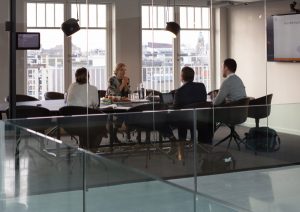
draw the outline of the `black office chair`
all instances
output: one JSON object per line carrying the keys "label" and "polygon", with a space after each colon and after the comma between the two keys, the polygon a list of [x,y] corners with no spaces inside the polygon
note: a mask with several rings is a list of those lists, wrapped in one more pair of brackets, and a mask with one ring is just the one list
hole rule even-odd
{"label": "black office chair", "polygon": [[[212,103],[210,102],[197,102],[199,103],[195,103],[184,106],[183,109],[190,109],[192,108],[196,110],[196,117],[193,117],[193,119],[196,118],[197,127],[198,135],[198,142],[201,143],[211,144],[213,135],[213,126],[214,126],[212,118]],[[189,123],[190,129],[193,129],[193,125],[192,127]],[[189,126],[187,125],[182,125],[185,126]],[[192,133],[192,137],[193,139],[193,135]],[[190,132],[193,133],[193,131]]]}
{"label": "black office chair", "polygon": [[[37,132],[40,132],[44,134],[51,133],[51,131],[50,131],[46,133],[49,129],[53,128],[54,123],[52,123],[50,119],[46,118],[50,116],[50,111],[47,109],[42,107],[34,106],[16,106],[16,117],[17,119],[12,120],[8,120],[8,122],[18,126],[17,129],[16,136],[17,134],[17,140],[16,155],[20,156],[20,153],[25,151],[26,150],[29,152],[33,152],[38,155],[44,158],[50,162],[54,162],[51,160],[43,153],[47,152],[42,150],[46,149],[43,141],[39,141],[40,145],[40,149],[39,151],[35,148],[28,144],[28,140],[26,140],[24,147],[20,150],[19,146],[21,142],[21,128],[19,127],[23,127],[26,129],[31,129]],[[9,110],[10,109],[6,110],[7,117],[9,117]]]}
{"label": "black office chair", "polygon": [[248,117],[250,118],[254,118],[255,120],[256,126],[258,129],[259,125],[259,120],[263,118],[267,118],[270,114],[271,110],[271,103],[273,95],[274,94],[270,94],[253,100],[250,100],[249,104],[248,113]]}
{"label": "black office chair", "polygon": [[99,99],[106,96],[106,90],[98,90],[98,95]]}
{"label": "black office chair", "polygon": [[93,150],[99,148],[102,138],[106,136],[107,134],[106,126],[107,120],[106,116],[102,116],[102,112],[96,109],[89,108],[76,106],[66,106],[59,109],[59,114],[65,116],[71,116],[69,117],[59,118],[58,123],[59,121],[59,126],[72,136],[79,136],[79,145],[81,148],[85,148]]}
{"label": "black office chair", "polygon": [[230,134],[220,141],[215,144],[214,147],[217,146],[222,143],[229,139],[229,142],[227,146],[227,151],[229,148],[232,140],[234,140],[239,150],[240,150],[240,144],[242,140],[236,131],[235,128],[236,125],[241,124],[245,122],[248,116],[248,107],[250,99],[249,98],[245,98],[240,100],[225,104],[221,106],[215,108],[215,122],[219,123],[224,124],[229,127],[230,131]]}
{"label": "black office chair", "polygon": [[158,96],[162,93],[161,92],[156,90],[150,89],[146,89],[146,96]]}
{"label": "black office chair", "polygon": [[[45,117],[50,116],[50,111],[47,109],[42,107],[36,106],[27,106],[23,105],[25,106],[16,106],[16,118],[21,119],[36,117]],[[6,112],[7,117],[10,118],[9,115],[9,109],[7,109]]]}
{"label": "black office chair", "polygon": [[[40,101],[36,98],[31,96],[20,94],[16,94],[16,102],[32,101]],[[9,102],[9,97],[8,95],[5,99],[6,102]]]}
{"label": "black office chair", "polygon": [[45,100],[53,100],[64,99],[64,95],[63,93],[55,92],[46,92],[44,95]]}
{"label": "black office chair", "polygon": [[[128,116],[125,116],[124,119],[129,131],[136,130],[137,130],[138,134],[137,140],[141,143],[141,132],[144,131],[146,132],[146,142],[150,141],[150,135],[151,131],[153,131],[155,124],[157,130],[162,129],[162,125],[165,124],[167,119],[165,115],[159,115],[159,117],[154,114],[150,113],[142,113],[140,112],[147,111],[157,111],[166,109],[164,105],[157,103],[153,104],[144,104],[133,107],[128,110],[128,113],[134,113],[132,114],[128,114]],[[156,121],[153,124],[152,120]],[[162,139],[160,133],[160,140]]]}
{"label": "black office chair", "polygon": [[[162,147],[162,143],[163,137],[167,137],[171,138],[169,133],[173,133],[169,129],[168,114],[164,111],[160,111],[166,109],[164,105],[157,103],[153,104],[147,104],[139,105],[130,109],[125,117],[124,117],[127,128],[130,131],[135,129],[138,133],[138,137],[137,139],[140,144],[144,143],[147,151],[146,163],[145,167],[148,168],[148,161],[150,158],[150,148],[151,146],[156,150],[160,152],[170,159],[174,161],[176,160],[167,153],[163,151]],[[158,140],[151,141],[150,133],[155,131],[158,132],[159,138],[159,145],[154,145]],[[146,134],[146,138],[145,142],[141,142],[141,133],[143,130]],[[174,142],[172,139],[170,142]]]}
{"label": "black office chair", "polygon": [[106,90],[98,90],[98,105],[100,105],[101,101],[100,103],[100,99],[106,96]]}

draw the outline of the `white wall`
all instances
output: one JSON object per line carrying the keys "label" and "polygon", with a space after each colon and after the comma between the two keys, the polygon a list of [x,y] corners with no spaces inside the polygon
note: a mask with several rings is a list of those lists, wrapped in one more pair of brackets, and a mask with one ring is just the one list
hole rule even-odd
{"label": "white wall", "polygon": [[127,65],[128,73],[127,73],[130,79],[132,90],[135,90],[138,84],[141,80],[141,11],[140,0],[133,0],[127,1],[121,0],[117,0],[114,9],[115,21],[115,25],[113,28],[113,38],[114,48],[115,52],[113,58],[113,68],[116,63],[122,62]]}
{"label": "white wall", "polygon": [[[273,97],[271,114],[269,118],[269,126],[279,131],[296,134],[300,135],[300,117],[299,113],[300,109],[300,63],[288,63],[266,62],[266,48],[265,31],[266,33],[264,7],[263,3],[249,4],[251,5],[233,7],[228,9],[228,48],[229,56],[235,58],[238,63],[238,68],[237,73],[243,80],[245,84],[248,96],[259,97],[269,93],[274,93]],[[266,11],[268,15],[283,13],[289,13],[289,2],[285,1],[268,1]],[[253,125],[253,120],[248,120],[248,124]],[[299,103],[297,104],[286,104],[288,103]],[[261,124],[267,124],[266,121]]]}
{"label": "white wall", "polygon": [[[243,6],[233,7],[228,9],[228,20],[229,26],[228,30],[229,44],[229,56],[235,58],[238,63],[238,69],[237,74],[241,76],[245,84],[249,96],[259,97],[264,95],[267,93],[273,93],[273,104],[293,103],[300,102],[300,92],[296,92],[300,89],[300,63],[288,63],[266,62],[265,34],[266,30],[265,23],[264,5],[263,2]],[[267,6],[267,15],[289,12],[289,3],[285,1],[268,1]]]}

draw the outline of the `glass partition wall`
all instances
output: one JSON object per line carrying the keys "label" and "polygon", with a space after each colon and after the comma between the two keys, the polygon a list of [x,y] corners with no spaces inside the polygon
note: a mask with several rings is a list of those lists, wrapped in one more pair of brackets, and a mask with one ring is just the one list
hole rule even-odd
{"label": "glass partition wall", "polygon": [[[23,119],[12,123],[37,132],[33,125],[49,125],[44,133],[57,140],[50,145],[54,152],[58,149],[69,152],[66,157],[79,156],[78,160],[66,165],[71,173],[62,183],[68,187],[74,172],[80,173],[80,185],[72,186],[72,190],[81,191],[86,201],[81,203],[87,211],[93,211],[102,204],[117,211],[128,207],[128,212],[140,207],[153,209],[155,204],[162,211],[178,211],[187,205],[194,211],[227,211],[204,201],[201,196],[238,209],[228,211],[257,210],[258,205],[270,208],[277,198],[274,172],[282,172],[281,166],[294,165],[299,162],[297,143],[299,134],[297,80],[299,66],[297,57],[298,47],[293,26],[297,24],[297,15],[292,15],[289,3],[280,1],[184,1],[131,0],[127,1],[24,1],[17,2],[18,32],[40,32],[40,49],[18,50],[17,71],[18,93],[34,97],[41,101],[19,102],[18,106],[34,106],[36,111],[42,108],[50,110],[36,116],[52,116],[48,119]],[[204,83],[206,94],[220,88],[225,80],[223,63],[226,58],[233,58],[237,63],[236,75],[242,80],[248,98],[225,105],[213,105],[215,95],[206,95],[200,101],[201,91],[196,88],[187,89],[181,98],[187,98],[189,103],[176,105],[179,96],[177,89],[186,85],[181,76],[181,68],[188,66],[194,70],[194,82]],[[61,31],[61,24],[71,18],[78,19],[80,30],[68,37]],[[174,39],[165,30],[167,22],[175,22],[180,25],[180,31]],[[76,71],[84,66],[88,72],[83,78],[90,83],[78,83],[83,76],[75,76]],[[142,194],[151,200],[146,205],[133,199]],[[48,92],[58,92],[62,94],[57,100],[44,95]],[[32,114],[23,110],[18,118],[26,118]],[[175,192],[171,194],[165,189],[170,183]],[[129,191],[129,187],[135,190],[124,197],[120,193]],[[109,199],[115,197],[117,190],[118,204]],[[163,200],[153,196],[160,188],[159,195]],[[82,176],[82,169],[89,170],[88,174]],[[143,182],[143,186],[131,186],[138,182]],[[82,108],[65,107],[77,105]],[[97,196],[102,200],[94,201]],[[26,146],[32,142],[25,141]],[[42,146],[40,153],[46,149]],[[146,190],[147,185],[152,189]],[[181,196],[177,192],[186,194]]]}

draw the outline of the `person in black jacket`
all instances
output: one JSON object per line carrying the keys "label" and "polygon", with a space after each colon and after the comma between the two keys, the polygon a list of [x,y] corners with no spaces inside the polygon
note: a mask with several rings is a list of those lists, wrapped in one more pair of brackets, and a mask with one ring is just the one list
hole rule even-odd
{"label": "person in black jacket", "polygon": [[[174,95],[174,108],[176,109],[187,108],[187,106],[195,103],[199,103],[206,102],[207,98],[207,94],[205,85],[203,83],[193,82],[195,73],[191,67],[184,67],[181,71],[181,80],[183,84],[180,88],[177,89]],[[177,119],[179,124],[178,125],[178,135],[180,140],[186,140],[187,129],[193,129],[189,126],[192,122],[192,118],[189,118],[188,112],[179,112],[181,118]],[[211,126],[202,123],[200,124],[198,123],[198,141],[202,142],[211,143]],[[191,130],[192,137],[193,139],[193,130]]]}
{"label": "person in black jacket", "polygon": [[181,80],[183,84],[182,86],[175,91],[174,100],[174,107],[175,109],[179,109],[187,105],[194,104],[192,103],[206,102],[207,96],[206,88],[204,84],[202,83],[193,82],[194,78],[194,71],[192,68],[185,66],[187,67],[182,68],[181,73]]}

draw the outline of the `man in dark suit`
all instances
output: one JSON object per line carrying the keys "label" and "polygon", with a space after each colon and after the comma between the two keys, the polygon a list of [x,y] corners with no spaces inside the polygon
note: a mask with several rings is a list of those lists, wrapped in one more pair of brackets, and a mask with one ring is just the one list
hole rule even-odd
{"label": "man in dark suit", "polygon": [[182,86],[175,91],[174,100],[174,108],[181,108],[187,105],[194,104],[192,103],[206,102],[207,96],[205,85],[203,83],[199,83],[193,82],[194,78],[194,74],[195,74],[193,69],[189,67],[183,67],[181,71],[181,80],[183,84]]}
{"label": "man in dark suit", "polygon": [[[181,80],[183,84],[181,87],[176,90],[174,97],[174,109],[189,108],[187,106],[195,103],[199,103],[206,102],[207,97],[206,86],[202,83],[193,82],[195,73],[193,69],[189,67],[184,67],[181,71]],[[187,129],[192,129],[191,124],[193,118],[189,118],[188,112],[181,112],[178,117],[183,117],[177,119],[178,123],[182,123],[178,125],[178,134],[180,140],[186,140]],[[198,141],[202,142],[211,143],[211,126],[206,123],[199,123],[199,121],[197,125],[198,133]],[[192,137],[193,139],[193,130],[191,130]]]}

